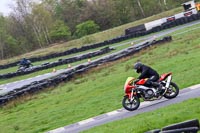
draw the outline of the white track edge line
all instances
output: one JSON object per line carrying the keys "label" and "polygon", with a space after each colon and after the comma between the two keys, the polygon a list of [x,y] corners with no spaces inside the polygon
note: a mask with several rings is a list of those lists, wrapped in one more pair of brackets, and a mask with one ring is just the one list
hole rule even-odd
{"label": "white track edge line", "polygon": [[200,84],[199,84],[189,87],[191,90],[198,89],[200,86]]}
{"label": "white track edge line", "polygon": [[114,115],[119,113],[121,112],[119,112],[115,110],[115,111],[110,112],[106,113],[108,116]]}
{"label": "white track edge line", "polygon": [[55,129],[48,132],[49,133],[58,133],[66,130],[65,129],[64,127],[60,127],[60,128]]}
{"label": "white track edge line", "polygon": [[93,121],[95,120],[92,118],[90,118],[79,122],[78,123],[79,125],[83,125]]}

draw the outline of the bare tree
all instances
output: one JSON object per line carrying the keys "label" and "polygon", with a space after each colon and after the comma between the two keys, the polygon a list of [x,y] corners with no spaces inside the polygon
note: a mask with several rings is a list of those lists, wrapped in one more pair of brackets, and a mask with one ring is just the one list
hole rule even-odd
{"label": "bare tree", "polygon": [[5,18],[4,17],[0,15],[0,47],[1,55],[1,59],[4,59],[5,53],[5,45],[6,31],[5,27],[6,23]]}
{"label": "bare tree", "polygon": [[163,0],[164,4],[166,9],[168,9],[166,0]]}
{"label": "bare tree", "polygon": [[[28,42],[34,42],[34,40],[38,42],[36,44],[36,42],[32,45],[38,45],[41,48],[51,43],[51,42],[48,31],[49,29],[49,24],[50,24],[52,20],[51,19],[50,13],[47,12],[49,11],[45,9],[42,4],[32,2],[31,0],[16,0],[17,5],[15,8],[15,14],[13,17],[20,23],[21,23],[22,28],[24,29],[26,38],[30,41]],[[36,47],[38,46],[34,46]]]}
{"label": "bare tree", "polygon": [[34,6],[33,4],[32,12],[31,16],[33,21],[32,20],[34,27],[34,31],[37,35],[38,37],[38,41],[40,41],[40,42],[44,39],[46,43],[46,44],[50,44],[51,42],[51,40],[49,36],[49,30],[52,24],[52,20],[53,21],[50,13],[46,10],[45,11],[45,7],[41,4],[39,5],[35,4]]}
{"label": "bare tree", "polygon": [[0,47],[1,55],[1,59],[4,59],[4,49],[5,45],[3,36],[3,32],[1,30],[0,32]]}
{"label": "bare tree", "polygon": [[140,0],[137,0],[137,3],[143,16],[144,18],[145,16],[145,14],[143,8],[142,8]]}
{"label": "bare tree", "polygon": [[32,20],[30,16],[31,11],[32,13],[31,4],[32,4],[30,0],[16,0],[16,5],[17,6],[13,7],[14,12],[11,14],[12,18],[19,24],[17,24],[21,30],[22,31],[17,33],[20,34],[17,36],[21,35],[21,37],[26,38],[27,41],[23,42],[23,43],[27,42],[30,44],[27,46],[25,44],[26,49],[27,48],[27,52],[30,48],[31,50],[32,45],[36,44],[35,43],[35,37],[33,33],[34,33],[33,30]]}

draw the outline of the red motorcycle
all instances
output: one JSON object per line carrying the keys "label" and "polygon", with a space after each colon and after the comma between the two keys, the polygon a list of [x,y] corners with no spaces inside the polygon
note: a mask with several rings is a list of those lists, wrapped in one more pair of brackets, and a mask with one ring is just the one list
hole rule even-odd
{"label": "red motorcycle", "polygon": [[147,87],[143,85],[146,83],[147,79],[143,79],[134,82],[135,78],[131,77],[128,77],[125,83],[124,87],[125,95],[122,101],[122,103],[123,107],[127,110],[132,111],[136,110],[140,105],[140,98],[141,98],[145,101],[149,101],[158,100],[162,98],[163,96],[168,99],[171,99],[176,97],[179,93],[179,88],[175,83],[171,82],[172,78],[172,73],[164,73],[166,74],[162,74],[158,82],[162,87],[162,88],[163,89],[159,90],[155,87]]}

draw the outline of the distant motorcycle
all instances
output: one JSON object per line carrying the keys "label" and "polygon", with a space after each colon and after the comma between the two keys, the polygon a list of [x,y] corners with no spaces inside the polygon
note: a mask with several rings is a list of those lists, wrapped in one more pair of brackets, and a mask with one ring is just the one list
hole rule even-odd
{"label": "distant motorcycle", "polygon": [[17,72],[25,71],[33,66],[33,64],[32,66],[30,59],[29,61],[28,59],[27,64],[23,64],[22,66],[22,64],[18,64],[19,67],[18,68]]}
{"label": "distant motorcycle", "polygon": [[134,82],[135,78],[131,77],[128,77],[125,83],[124,87],[125,95],[122,101],[122,103],[123,107],[127,110],[132,111],[136,110],[140,105],[140,98],[141,98],[145,101],[149,101],[158,100],[162,98],[163,96],[168,99],[171,99],[176,97],[179,93],[179,88],[176,84],[176,83],[171,82],[172,78],[172,73],[164,73],[166,74],[162,74],[158,82],[161,86],[162,84],[162,90],[158,91],[158,89],[154,87],[147,87],[143,85],[146,83],[147,79],[142,79],[138,81]]}

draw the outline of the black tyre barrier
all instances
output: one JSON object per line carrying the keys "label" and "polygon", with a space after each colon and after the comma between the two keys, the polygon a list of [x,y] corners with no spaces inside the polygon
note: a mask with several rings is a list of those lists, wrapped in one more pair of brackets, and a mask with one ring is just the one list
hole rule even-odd
{"label": "black tyre barrier", "polygon": [[181,25],[184,24],[183,18],[180,18],[175,20],[177,24],[177,25]]}
{"label": "black tyre barrier", "polygon": [[191,16],[193,20],[194,21],[198,19],[196,14],[195,14],[191,15]]}
{"label": "black tyre barrier", "polygon": [[180,20],[181,24],[185,24],[185,22],[184,18],[180,18]]}
{"label": "black tyre barrier", "polygon": [[189,23],[188,18],[189,17],[183,17],[183,19],[185,23]]}
{"label": "black tyre barrier", "polygon": [[200,13],[199,13],[195,15],[198,17],[196,18],[200,19]]}
{"label": "black tyre barrier", "polygon": [[52,86],[57,86],[59,83],[64,82],[70,81],[72,77],[76,74],[84,73],[86,71],[92,68],[96,67],[105,63],[114,61],[134,54],[144,49],[153,45],[158,45],[158,44],[167,42],[172,40],[172,38],[171,36],[167,36],[160,40],[156,41],[156,40],[149,42],[144,43],[144,44],[137,47],[136,46],[132,46],[124,50],[113,54],[109,56],[103,57],[97,60],[93,61],[89,63],[81,64],[72,69],[67,70],[67,72],[64,72],[54,77],[38,81],[33,82],[28,85],[18,88],[15,89],[2,96],[0,96],[0,105],[2,106],[4,105],[11,100],[13,100],[18,97],[28,94],[31,94],[49,87]]}
{"label": "black tyre barrier", "polygon": [[188,18],[188,22],[190,22],[194,21],[192,16],[188,16],[190,17],[186,17]]}
{"label": "black tyre barrier", "polygon": [[0,79],[5,79],[12,78],[18,76],[29,74],[34,72],[43,70],[54,67],[59,66],[65,64],[71,63],[85,59],[86,59],[97,56],[105,54],[110,52],[110,51],[114,49],[112,49],[108,47],[104,48],[100,50],[93,52],[88,53],[80,56],[77,56],[65,59],[60,59],[57,61],[49,63],[45,63],[39,66],[35,66],[30,68],[28,68],[24,71],[19,71],[11,73],[3,74],[0,75]]}
{"label": "black tyre barrier", "polygon": [[191,127],[187,128],[175,129],[172,130],[162,131],[162,133],[197,133],[199,129],[198,127]]}
{"label": "black tyre barrier", "polygon": [[[137,35],[134,37],[137,37],[152,33],[161,31],[162,30],[174,27],[175,26],[181,25],[193,21],[200,19],[200,13],[198,13],[187,17],[183,17],[178,19],[176,19],[173,21],[168,22],[161,24],[161,26],[154,27],[150,30],[146,31],[142,30],[142,31],[133,30],[129,30],[128,33],[126,30],[128,29],[125,29],[125,33],[126,36],[130,34],[132,35],[133,34]],[[130,27],[132,28],[127,28],[129,29],[133,29],[136,27]],[[141,34],[138,34],[139,33]],[[144,33],[146,34],[143,34]]]}
{"label": "black tyre barrier", "polygon": [[176,19],[175,22],[176,26],[180,25],[181,24],[180,19]]}
{"label": "black tyre barrier", "polygon": [[130,33],[138,32],[145,31],[145,27],[144,24],[142,24],[140,25],[126,29],[125,30],[125,35],[132,34]]}
{"label": "black tyre barrier", "polygon": [[179,123],[167,126],[162,129],[162,131],[170,130],[175,129],[185,128],[194,127],[198,127],[199,129],[199,123],[198,119],[193,119],[195,120],[191,120]]}
{"label": "black tyre barrier", "polygon": [[158,129],[153,130],[145,132],[146,133],[197,133],[200,129],[199,120],[197,119],[192,119],[194,120],[190,120],[179,123],[173,124],[162,128],[162,130]]}
{"label": "black tyre barrier", "polygon": [[161,26],[158,26],[154,28],[154,32],[158,32],[161,31]]}
{"label": "black tyre barrier", "polygon": [[177,26],[176,25],[175,21],[172,21],[170,24],[170,28]]}

